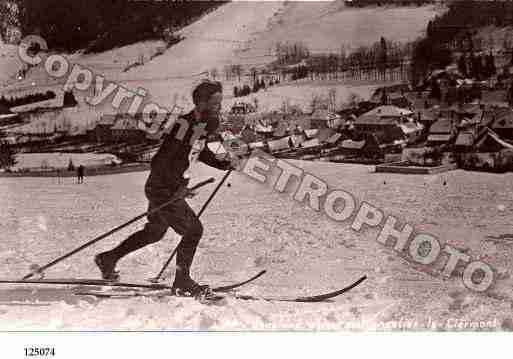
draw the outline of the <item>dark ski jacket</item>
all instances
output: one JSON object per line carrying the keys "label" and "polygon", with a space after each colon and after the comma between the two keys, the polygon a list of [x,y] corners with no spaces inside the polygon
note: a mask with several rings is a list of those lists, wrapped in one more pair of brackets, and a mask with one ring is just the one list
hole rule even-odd
{"label": "dark ski jacket", "polygon": [[[151,170],[145,186],[145,191],[148,198],[164,200],[172,196],[174,192],[183,185],[187,185],[187,180],[183,178],[184,172],[190,167],[189,156],[192,149],[190,140],[194,132],[194,125],[199,123],[194,116],[194,111],[179,117],[188,121],[189,125],[183,140],[177,139],[177,134],[181,127],[178,123],[174,124],[171,131],[165,135],[163,143],[152,159],[151,164]],[[230,161],[218,160],[213,152],[209,150],[206,144],[198,157],[198,160],[212,167],[223,170],[228,170],[231,166]]]}

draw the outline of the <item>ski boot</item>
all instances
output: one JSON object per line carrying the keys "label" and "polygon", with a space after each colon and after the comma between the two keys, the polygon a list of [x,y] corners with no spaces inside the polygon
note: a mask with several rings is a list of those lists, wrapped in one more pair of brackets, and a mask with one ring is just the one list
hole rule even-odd
{"label": "ski boot", "polygon": [[223,298],[222,296],[216,295],[208,285],[201,285],[196,282],[188,276],[180,278],[177,278],[176,277],[171,289],[172,295],[179,296],[189,297],[193,297],[201,302],[206,302],[215,300],[219,300]]}
{"label": "ski boot", "polygon": [[102,274],[102,279],[111,282],[115,282],[119,281],[120,277],[119,272],[115,270],[116,262],[109,258],[107,252],[99,254],[95,256],[94,260],[96,264],[100,270]]}

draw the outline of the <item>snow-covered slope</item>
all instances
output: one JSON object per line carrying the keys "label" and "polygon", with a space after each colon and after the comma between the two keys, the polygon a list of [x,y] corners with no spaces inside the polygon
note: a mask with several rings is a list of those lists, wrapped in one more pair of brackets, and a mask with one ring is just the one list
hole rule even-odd
{"label": "snow-covered slope", "polygon": [[[354,232],[348,223],[336,223],[292,200],[291,194],[280,194],[240,173],[233,173],[229,179],[230,187],[223,186],[202,217],[205,232],[193,264],[193,276],[201,281],[216,285],[244,279],[266,268],[266,275],[241,289],[241,293],[261,295],[312,294],[344,286],[365,274],[369,279],[354,290],[330,303],[309,304],[226,301],[216,306],[203,306],[193,300],[172,298],[89,301],[72,296],[68,290],[43,287],[0,285],[0,330],[89,329],[95,330],[126,329],[152,330],[157,329],[357,329],[370,330],[393,329],[402,322],[412,324],[414,329],[426,329],[429,318],[436,319],[441,329],[451,330],[446,325],[448,320],[497,321],[497,328],[512,315],[509,302],[495,299],[503,295],[511,299],[511,278],[504,276],[495,285],[490,296],[473,294],[462,285],[460,279],[443,280],[417,270],[386,247],[376,241],[377,229]],[[409,223],[472,255],[501,270],[509,268],[513,256],[506,242],[487,241],[511,232],[511,217],[513,213],[513,183],[511,174],[472,173],[458,170],[439,175],[413,176],[373,173],[369,166],[292,161],[290,162],[325,180],[331,186],[343,189],[354,195],[360,203],[364,200]],[[0,268],[3,277],[18,278],[27,273],[32,263],[44,264],[146,210],[143,188],[147,173],[130,173],[121,175],[89,177],[84,185],[75,185],[72,178],[62,179],[60,185],[55,178],[0,178],[1,215]],[[127,257],[118,265],[124,279],[141,281],[156,274],[180,238],[171,229],[163,240]],[[144,223],[139,222],[49,269],[46,277],[99,277],[93,263],[93,254],[112,247]],[[213,176],[219,180],[223,173],[200,164],[195,170],[194,182]],[[214,185],[204,188],[190,203],[197,211],[213,189]]]}
{"label": "snow-covered slope", "polygon": [[389,40],[403,42],[414,40],[423,34],[429,20],[435,16],[440,9],[432,5],[425,6],[391,7],[386,6],[378,7],[354,8],[346,8],[343,1],[308,1],[306,2],[291,2],[274,18],[266,31],[250,44],[246,56],[254,56],[263,53],[264,49],[273,48],[277,42],[303,42],[313,53],[339,52],[343,45],[347,52],[358,47],[369,45],[379,40],[381,36]]}
{"label": "snow-covered slope", "polygon": [[[205,75],[205,71],[215,68],[219,71],[219,77],[223,80],[223,66],[232,64],[261,65],[274,59],[273,50],[278,41],[303,41],[314,51],[338,51],[343,44],[347,48],[373,43],[383,36],[391,40],[410,40],[420,35],[427,22],[437,11],[433,6],[351,9],[345,8],[342,1],[324,2],[237,2],[229,3],[206,15],[180,32],[186,39],[149,61],[150,56],[164,44],[158,41],[139,43],[98,54],[83,55],[79,53],[67,56],[74,62],[84,65],[98,73],[131,89],[142,87],[148,91],[148,98],[162,106],[171,107],[176,103],[187,108],[191,106],[190,92],[194,84]],[[9,90],[36,87],[55,82],[40,69],[34,69],[27,79],[9,87]],[[126,72],[122,71],[128,64],[136,62],[141,56],[145,58],[144,65],[135,67]],[[108,105],[93,109],[104,112],[117,111]],[[233,83],[225,82],[227,96],[231,95]],[[97,113],[91,109],[91,117],[98,117]]]}
{"label": "snow-covered slope", "polygon": [[18,56],[17,51],[17,47],[14,45],[5,44],[0,39],[0,93],[2,90],[2,84],[9,80],[13,81],[16,75],[18,70],[21,69],[22,63]]}

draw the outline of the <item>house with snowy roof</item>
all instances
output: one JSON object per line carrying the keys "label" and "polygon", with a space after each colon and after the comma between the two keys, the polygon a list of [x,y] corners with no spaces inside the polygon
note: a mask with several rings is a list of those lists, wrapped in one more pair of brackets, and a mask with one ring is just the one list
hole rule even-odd
{"label": "house with snowy roof", "polygon": [[341,116],[337,114],[324,109],[317,109],[310,115],[310,119],[311,123],[310,127],[314,129],[329,128],[334,128],[338,126],[341,122]]}
{"label": "house with snowy roof", "polygon": [[413,112],[407,109],[403,109],[396,106],[384,105],[375,108],[358,117],[354,123],[354,128],[359,132],[366,134],[374,134],[383,143],[391,143],[395,141],[408,139],[419,135],[424,127],[415,121]]}
{"label": "house with snowy roof", "polygon": [[497,111],[494,115],[494,119],[490,126],[493,131],[502,138],[506,140],[513,141],[513,111],[510,109],[505,109],[501,111]]}
{"label": "house with snowy roof", "polygon": [[446,144],[453,140],[457,134],[456,130],[456,124],[452,119],[448,118],[440,118],[430,127],[428,137],[428,146],[434,146]]}
{"label": "house with snowy roof", "polygon": [[138,118],[131,116],[119,116],[115,121],[111,128],[112,138],[114,142],[120,142],[135,143],[142,142],[146,140],[146,132],[139,128],[139,122]]}

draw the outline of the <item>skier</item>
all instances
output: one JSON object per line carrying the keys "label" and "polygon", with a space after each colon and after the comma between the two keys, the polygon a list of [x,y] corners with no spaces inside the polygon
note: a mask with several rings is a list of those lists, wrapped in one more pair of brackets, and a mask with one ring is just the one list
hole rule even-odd
{"label": "skier", "polygon": [[[199,295],[210,292],[208,285],[199,285],[190,276],[190,269],[196,249],[203,232],[203,226],[184,198],[193,198],[195,193],[187,188],[190,175],[188,169],[191,163],[197,159],[212,167],[223,170],[235,169],[237,162],[228,160],[218,160],[206,145],[206,135],[215,134],[218,127],[222,97],[222,84],[216,81],[204,81],[194,89],[192,96],[195,107],[190,113],[181,116],[170,132],[165,136],[164,141],[159,150],[152,160],[150,173],[145,185],[145,193],[151,210],[169,201],[176,196],[180,199],[149,216],[143,229],[133,234],[115,248],[97,255],[95,261],[105,279],[114,281],[119,280],[119,273],[115,270],[116,264],[121,258],[134,251],[161,240],[169,227],[182,236],[177,252],[175,280],[172,287],[175,294],[184,295]],[[198,126],[204,128],[203,134],[194,142]]]}
{"label": "skier", "polygon": [[83,165],[79,165],[77,168],[77,183],[79,184],[83,183],[84,177],[84,175],[85,169]]}

